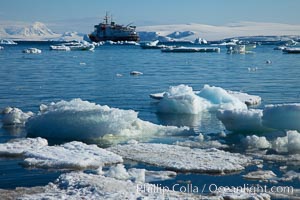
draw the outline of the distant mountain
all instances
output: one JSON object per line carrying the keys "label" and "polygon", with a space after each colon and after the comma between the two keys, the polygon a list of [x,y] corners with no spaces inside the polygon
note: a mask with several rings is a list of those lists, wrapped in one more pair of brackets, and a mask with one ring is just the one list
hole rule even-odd
{"label": "distant mountain", "polygon": [[24,40],[34,40],[38,41],[43,40],[59,40],[57,41],[66,40],[75,40],[82,39],[82,35],[81,35],[76,32],[67,32],[62,34],[56,33],[51,30],[44,24],[40,22],[36,22],[32,24],[24,23],[16,22],[18,23],[7,22],[5,23],[0,23],[0,39]]}
{"label": "distant mountain", "polygon": [[296,25],[273,23],[249,22],[241,22],[237,23],[233,23],[221,26],[217,26],[201,24],[194,23],[182,24],[165,25],[149,26],[138,27],[137,30],[140,34],[142,40],[155,40],[161,38],[165,39],[178,40],[186,40],[193,41],[198,38],[203,38],[210,41],[215,40],[221,40],[227,38],[237,37],[242,36],[271,36],[294,35],[300,35],[300,25]]}

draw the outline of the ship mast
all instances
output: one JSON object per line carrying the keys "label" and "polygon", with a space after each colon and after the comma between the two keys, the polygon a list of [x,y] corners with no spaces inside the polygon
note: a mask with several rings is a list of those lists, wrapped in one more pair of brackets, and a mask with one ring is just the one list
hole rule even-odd
{"label": "ship mast", "polygon": [[108,18],[109,20],[108,12],[106,12],[106,14],[104,18],[105,24],[108,24]]}

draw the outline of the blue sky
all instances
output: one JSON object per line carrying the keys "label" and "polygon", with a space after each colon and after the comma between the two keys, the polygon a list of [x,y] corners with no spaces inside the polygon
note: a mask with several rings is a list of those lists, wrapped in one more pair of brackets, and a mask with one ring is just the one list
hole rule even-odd
{"label": "blue sky", "polygon": [[76,26],[80,26],[80,22],[96,23],[96,19],[101,20],[107,10],[112,13],[117,22],[124,24],[133,22],[137,25],[172,24],[181,23],[198,23],[214,25],[222,25],[234,22],[246,21],[261,22],[270,22],[294,24],[300,24],[300,17],[299,12],[300,4],[300,0],[1,0],[0,13],[0,21],[3,20],[33,22],[38,21],[46,23],[51,23],[60,22],[61,27],[63,23],[78,21]]}
{"label": "blue sky", "polygon": [[31,21],[49,21],[93,17],[100,17],[104,15],[105,11],[109,11],[120,20],[129,21],[145,21],[161,23],[167,22],[176,23],[184,23],[193,22],[217,25],[223,24],[231,22],[244,21],[282,22],[285,23],[300,24],[299,16],[300,0],[204,0],[127,0],[37,0],[1,0],[0,13],[1,19],[8,20]]}

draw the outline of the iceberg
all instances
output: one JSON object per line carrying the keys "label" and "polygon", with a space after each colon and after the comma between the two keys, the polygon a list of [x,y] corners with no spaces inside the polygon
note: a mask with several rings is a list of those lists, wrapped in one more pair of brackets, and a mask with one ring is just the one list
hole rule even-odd
{"label": "iceberg", "polygon": [[264,126],[276,129],[283,130],[296,130],[300,131],[300,122],[299,124],[300,116],[300,103],[294,103],[292,104],[282,104],[270,105],[266,105],[263,111],[263,118],[262,116],[263,124]]}
{"label": "iceberg", "polygon": [[137,143],[139,144],[118,145],[108,148],[108,150],[120,155],[125,159],[141,162],[177,171],[186,172],[208,173],[219,174],[230,173],[240,171],[246,167],[252,164],[252,158],[236,153],[230,153],[225,151],[219,150],[213,148],[209,149],[192,149],[188,147],[184,147],[176,145],[159,144],[149,143]]}
{"label": "iceberg", "polygon": [[26,124],[26,128],[28,136],[35,137],[53,138],[67,140],[96,140],[105,136],[137,137],[142,137],[146,135],[181,134],[189,129],[185,127],[180,128],[172,126],[165,126],[153,124],[138,118],[138,113],[132,110],[124,110],[100,105],[79,99],[74,99],[70,101],[61,101],[47,105],[41,105],[39,113],[28,120]]}
{"label": "iceberg", "polygon": [[234,109],[232,110],[218,110],[217,113],[217,117],[224,125],[227,130],[232,131],[252,131],[250,132],[257,131],[261,131],[265,129],[262,125],[262,121],[263,111],[259,109],[248,109],[250,110],[244,109]]}

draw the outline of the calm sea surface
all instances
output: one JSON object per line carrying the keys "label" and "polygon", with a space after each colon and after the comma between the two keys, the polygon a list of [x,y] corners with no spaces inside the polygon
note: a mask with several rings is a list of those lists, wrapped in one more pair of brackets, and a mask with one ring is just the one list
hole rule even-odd
{"label": "calm sea surface", "polygon": [[[284,54],[280,51],[273,50],[274,46],[258,46],[252,53],[243,55],[236,54],[232,55],[226,53],[225,47],[221,49],[221,53],[163,53],[159,50],[144,50],[137,46],[100,46],[93,52],[85,51],[58,52],[49,50],[49,43],[23,43],[23,44],[6,46],[0,53],[0,109],[8,106],[17,107],[25,111],[37,112],[40,104],[78,98],[99,104],[122,109],[132,109],[139,112],[139,118],[158,124],[183,126],[184,125],[191,126],[197,132],[208,134],[218,133],[224,129],[219,121],[208,117],[203,119],[198,123],[193,120],[178,120],[181,116],[156,115],[155,102],[149,98],[149,94],[165,91],[171,86],[186,84],[199,91],[205,84],[261,96],[263,101],[261,106],[267,104],[300,102],[300,55],[294,55]],[[22,168],[22,159],[12,159],[0,158],[0,188],[14,188],[18,186],[25,186],[44,185],[56,178],[62,172]],[[218,177],[207,175],[199,175],[195,176],[180,174],[176,179],[191,180],[199,184],[211,182],[229,183],[233,182],[237,184],[244,183],[240,176],[232,175]],[[25,137],[26,133],[24,129],[4,128],[0,125],[0,143],[18,137]],[[22,53],[22,49],[35,47],[44,51],[39,55],[31,55]],[[131,76],[130,72],[135,70],[142,72],[142,76]],[[160,138],[156,141],[165,141],[165,138]],[[271,60],[272,64],[266,64],[267,60]],[[163,184],[171,184],[169,180]],[[120,73],[124,76],[116,76]]]}

